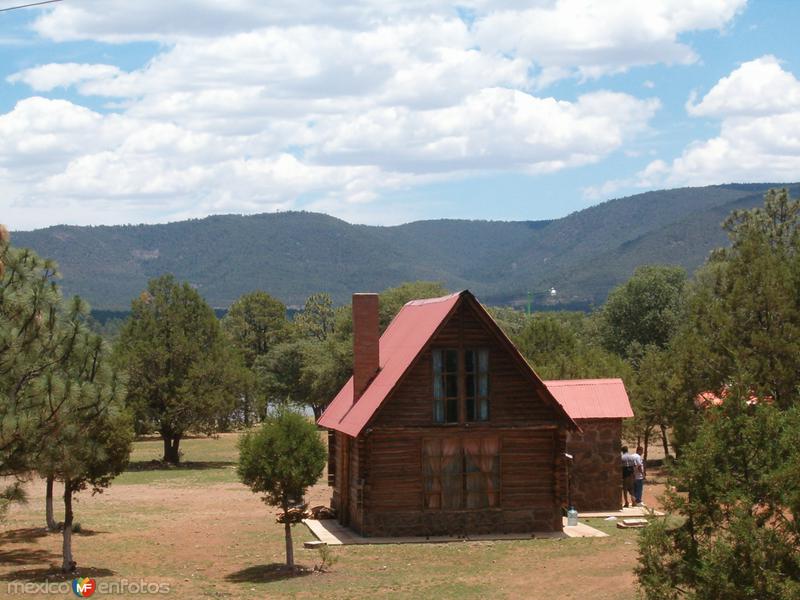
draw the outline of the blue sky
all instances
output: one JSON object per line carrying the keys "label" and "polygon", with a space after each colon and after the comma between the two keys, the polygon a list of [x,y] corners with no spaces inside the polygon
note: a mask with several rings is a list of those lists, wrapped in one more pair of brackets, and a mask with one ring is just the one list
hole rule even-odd
{"label": "blue sky", "polygon": [[[596,2],[588,0],[434,2],[377,0],[311,1],[299,12],[282,3],[241,0],[221,4],[213,0],[68,0],[43,7],[0,13],[0,217],[13,231],[59,224],[105,224],[171,221],[222,213],[251,213],[299,209],[322,211],[357,223],[392,224],[425,218],[553,219],[608,199],[653,189],[741,181],[798,181],[800,168],[800,69],[796,32],[800,4],[791,1],[683,0]],[[0,0],[0,9],[19,3]]]}

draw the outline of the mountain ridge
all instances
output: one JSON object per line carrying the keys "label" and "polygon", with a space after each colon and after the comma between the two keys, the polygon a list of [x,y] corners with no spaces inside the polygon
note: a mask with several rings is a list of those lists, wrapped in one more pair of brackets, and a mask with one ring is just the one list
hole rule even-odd
{"label": "mountain ridge", "polygon": [[[800,184],[759,184],[733,184],[654,191],[607,201],[558,219],[517,221],[450,219],[421,220],[394,226],[357,225],[322,213],[295,211],[249,215],[214,215],[200,219],[149,225],[52,226],[32,231],[11,233],[14,245],[28,247],[59,262],[65,294],[80,294],[98,309],[124,310],[145,286],[149,278],[168,272],[195,285],[214,307],[226,307],[243,293],[262,288],[290,305],[300,305],[309,294],[328,291],[337,303],[345,303],[354,290],[381,290],[404,281],[422,279],[442,281],[449,289],[471,288],[483,301],[499,304],[522,303],[531,291],[535,302],[587,305],[602,303],[609,290],[626,279],[639,264],[678,264],[691,272],[702,263],[713,248],[727,243],[720,224],[731,210],[761,205],[764,192],[771,187],[787,187],[797,197]],[[546,293],[552,286],[559,290],[555,300]]]}

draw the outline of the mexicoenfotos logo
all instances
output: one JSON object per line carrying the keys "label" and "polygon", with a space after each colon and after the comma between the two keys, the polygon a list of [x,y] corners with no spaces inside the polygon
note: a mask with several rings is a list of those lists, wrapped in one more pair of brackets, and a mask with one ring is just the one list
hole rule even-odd
{"label": "mexicoenfotos logo", "polygon": [[76,596],[86,598],[93,595],[97,588],[95,579],[86,577],[87,578],[75,578],[72,582],[72,589]]}
{"label": "mexicoenfotos logo", "polygon": [[124,578],[117,580],[98,580],[88,577],[79,577],[70,581],[33,582],[13,581],[6,584],[6,591],[8,595],[26,594],[39,595],[57,595],[63,597],[69,594],[70,588],[76,597],[85,598],[93,596],[96,591],[98,596],[143,595],[169,594],[171,590],[170,583],[149,581],[143,579],[133,580]]}

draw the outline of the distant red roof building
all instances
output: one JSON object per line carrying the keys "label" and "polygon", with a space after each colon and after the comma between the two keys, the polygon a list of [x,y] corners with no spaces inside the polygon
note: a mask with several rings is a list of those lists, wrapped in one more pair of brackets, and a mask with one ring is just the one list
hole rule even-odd
{"label": "distant red roof building", "polygon": [[[710,391],[702,392],[695,397],[695,406],[699,408],[708,408],[714,406],[722,406],[730,394],[729,389],[725,388],[719,393],[712,392]],[[768,396],[761,398],[751,394],[746,403],[751,406],[763,402],[770,405],[773,402],[773,398]]]}
{"label": "distant red roof building", "polygon": [[572,503],[580,511],[618,510],[621,505],[621,476],[620,451],[623,419],[634,415],[623,381],[619,379],[586,379],[545,381],[546,386],[580,428],[580,432],[570,431],[567,440],[567,450],[573,457],[570,473]]}
{"label": "distant red roof building", "polygon": [[573,420],[586,419],[629,418],[634,416],[622,378],[610,379],[551,380],[543,381],[547,387]]}

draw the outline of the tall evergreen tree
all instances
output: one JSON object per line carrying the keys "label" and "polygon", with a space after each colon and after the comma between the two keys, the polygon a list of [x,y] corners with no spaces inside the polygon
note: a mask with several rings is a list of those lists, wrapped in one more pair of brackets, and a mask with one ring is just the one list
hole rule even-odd
{"label": "tall evergreen tree", "polygon": [[275,345],[286,339],[288,335],[288,322],[286,318],[286,308],[284,304],[264,291],[256,291],[244,295],[237,299],[230,307],[222,321],[223,328],[229,334],[235,345],[243,355],[245,366],[251,369],[257,357],[264,355]]}
{"label": "tall evergreen tree", "polygon": [[[36,461],[37,470],[48,479],[48,492],[52,494],[52,481],[57,480],[63,483],[64,520],[63,529],[63,557],[62,568],[67,572],[75,569],[72,552],[73,496],[88,487],[97,492],[110,485],[112,479],[121,472],[127,464],[133,441],[133,420],[124,405],[125,389],[117,373],[111,368],[108,353],[101,337],[84,329],[76,342],[76,350],[65,367],[62,381],[52,378],[47,383],[52,389],[62,385],[73,388],[69,401],[58,414],[46,445],[39,454]],[[52,508],[48,506],[48,516],[52,516]]]}
{"label": "tall evergreen tree", "polygon": [[[64,502],[70,505],[65,522],[71,518],[71,495],[91,484],[96,490],[104,487],[126,466],[133,435],[132,421],[124,406],[125,389],[121,377],[110,367],[110,356],[102,337],[92,332],[83,323],[74,339],[70,356],[46,382],[49,389],[59,395],[61,387],[69,389],[68,400],[53,420],[46,442],[36,457],[34,467],[46,480],[46,524],[49,530],[56,529],[53,507],[53,489],[55,480],[63,482],[65,490]],[[76,296],[70,303],[68,313],[76,320],[78,314],[88,318],[89,308]],[[71,562],[71,541],[68,536],[64,541],[65,566]]]}
{"label": "tall evergreen tree", "polygon": [[217,428],[219,418],[230,414],[241,391],[240,360],[223,334],[214,312],[188,283],[178,284],[170,274],[149,281],[148,289],[132,302],[132,313],[121,332],[115,348],[117,362],[127,369],[129,376],[127,402],[134,412],[139,428],[154,426],[163,437],[165,461],[175,465],[180,461],[179,444],[186,432],[192,430],[211,432]]}
{"label": "tall evergreen tree", "polygon": [[265,414],[266,402],[263,385],[259,385],[255,367],[257,363],[273,349],[287,339],[290,329],[286,316],[286,308],[283,303],[263,291],[255,291],[242,296],[233,303],[222,321],[223,328],[244,360],[240,379],[243,384],[239,401],[242,420],[245,426],[249,425],[252,414],[256,412],[261,415]]}
{"label": "tall evergreen tree", "polygon": [[724,405],[707,409],[696,431],[696,437],[684,447],[670,477],[670,490],[678,485],[682,492],[668,491],[664,506],[672,517],[651,523],[640,538],[638,577],[647,600],[677,600],[683,598],[702,600],[794,600],[800,597],[800,413],[797,406],[785,412],[766,404],[748,405],[749,391],[740,387],[729,394]]}
{"label": "tall evergreen tree", "polygon": [[647,265],[638,268],[627,282],[612,290],[599,315],[601,340],[607,349],[627,358],[636,359],[646,346],[653,345],[659,348],[666,347],[681,321],[685,299],[686,274],[682,268],[659,265]]}
{"label": "tall evergreen tree", "polygon": [[698,273],[689,308],[688,324],[680,343],[685,349],[684,365],[694,391],[720,391],[733,380],[747,381],[753,395],[770,397],[784,409],[797,399],[800,368],[800,201],[791,199],[784,189],[767,192],[764,207],[748,211],[736,211],[723,223],[731,241],[731,247],[714,251],[705,268]]}
{"label": "tall evergreen tree", "polygon": [[315,340],[321,342],[325,341],[334,331],[335,319],[335,313],[332,300],[329,294],[325,293],[315,293],[308,297],[306,301],[302,312],[297,315],[294,320],[295,325],[298,332],[302,337],[307,337]]}
{"label": "tall evergreen tree", "polygon": [[[38,465],[43,452],[52,447],[66,413],[81,416],[87,394],[91,388],[97,401],[103,401],[109,391],[105,386],[97,387],[87,380],[88,374],[101,367],[96,362],[99,340],[88,333],[86,322],[88,309],[80,299],[74,298],[65,308],[56,281],[58,274],[55,262],[38,257],[31,250],[14,248],[4,227],[0,227],[0,352],[0,475],[23,478]],[[0,506],[10,499],[21,499],[19,486],[11,486],[1,495]]]}
{"label": "tall evergreen tree", "polygon": [[631,376],[627,381],[636,418],[628,427],[644,444],[646,453],[652,427],[659,426],[666,456],[670,457],[668,432],[673,420],[672,401],[664,402],[664,374],[659,369],[668,365],[673,357],[668,348],[684,318],[686,301],[686,274],[682,268],[660,265],[648,265],[637,268],[629,280],[611,292],[606,303],[596,315],[598,337],[607,349],[626,359],[631,368]]}
{"label": "tall evergreen tree", "polygon": [[[764,208],[736,212],[724,223],[733,245],[715,252],[698,276],[689,299],[686,323],[675,339],[682,362],[684,385],[683,419],[679,422],[683,448],[669,478],[670,490],[665,504],[674,517],[649,526],[641,538],[638,577],[648,600],[671,600],[679,598],[750,600],[784,600],[800,598],[800,390],[796,373],[800,372],[800,313],[800,204],[781,189],[768,192]],[[721,407],[698,409],[691,400],[700,391],[714,391],[725,399]]]}

